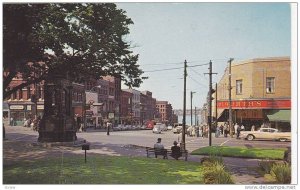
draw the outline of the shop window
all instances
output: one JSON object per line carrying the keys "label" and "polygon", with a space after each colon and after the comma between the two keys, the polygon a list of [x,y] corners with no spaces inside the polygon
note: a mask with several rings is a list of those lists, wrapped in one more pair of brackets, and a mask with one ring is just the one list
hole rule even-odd
{"label": "shop window", "polygon": [[236,92],[237,96],[238,94],[242,94],[242,80],[236,80]]}
{"label": "shop window", "polygon": [[266,80],[266,93],[274,93],[275,91],[275,77],[267,77]]}

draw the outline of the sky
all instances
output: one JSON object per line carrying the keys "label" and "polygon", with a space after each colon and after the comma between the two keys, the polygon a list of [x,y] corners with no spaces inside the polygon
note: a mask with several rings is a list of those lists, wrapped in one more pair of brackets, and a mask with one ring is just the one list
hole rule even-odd
{"label": "sky", "polygon": [[[165,100],[172,104],[174,109],[183,109],[183,68],[185,59],[189,66],[201,65],[196,67],[188,67],[187,71],[188,75],[187,80],[187,108],[190,108],[190,91],[196,92],[193,96],[193,107],[202,107],[206,100],[209,83],[209,76],[204,74],[208,72],[208,64],[211,59],[213,71],[219,74],[213,76],[213,83],[218,82],[222,76],[230,58],[234,58],[234,62],[256,58],[286,56],[291,56],[291,9],[289,3],[202,3],[198,2],[194,3],[142,3],[127,2],[123,3],[116,3],[117,7],[126,11],[126,15],[133,20],[134,24],[130,26],[130,34],[124,38],[132,43],[132,50],[135,54],[139,54],[139,63],[141,68],[145,73],[141,76],[148,77],[138,89],[139,91],[149,90],[157,100]],[[175,70],[164,70],[162,69],[174,69]]]}

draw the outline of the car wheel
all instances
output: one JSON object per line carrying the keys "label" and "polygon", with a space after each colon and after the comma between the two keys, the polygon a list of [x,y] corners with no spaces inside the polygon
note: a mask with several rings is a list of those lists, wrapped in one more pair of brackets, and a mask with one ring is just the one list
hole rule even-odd
{"label": "car wheel", "polygon": [[247,140],[252,141],[254,138],[254,136],[252,135],[248,135],[247,138]]}
{"label": "car wheel", "polygon": [[284,142],[288,139],[282,138],[280,138],[279,140],[280,142]]}

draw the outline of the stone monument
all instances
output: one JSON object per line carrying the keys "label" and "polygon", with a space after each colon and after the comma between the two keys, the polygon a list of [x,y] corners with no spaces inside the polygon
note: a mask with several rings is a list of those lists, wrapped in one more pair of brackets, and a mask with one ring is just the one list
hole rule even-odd
{"label": "stone monument", "polygon": [[68,76],[64,76],[57,74],[53,74],[45,81],[44,106],[44,114],[39,124],[39,135],[38,142],[68,142],[77,140],[76,131],[76,127],[74,118],[74,114],[72,110],[72,83]]}

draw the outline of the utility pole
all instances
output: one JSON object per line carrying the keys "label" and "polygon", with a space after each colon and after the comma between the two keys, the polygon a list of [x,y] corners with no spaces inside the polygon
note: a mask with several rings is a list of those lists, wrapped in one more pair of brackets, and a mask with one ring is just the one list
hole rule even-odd
{"label": "utility pole", "polygon": [[216,82],[215,91],[215,114],[216,118],[215,116],[216,120],[216,126],[215,127],[219,126],[218,125],[218,119],[217,106],[217,101],[218,103],[217,98],[217,84]]}
{"label": "utility pole", "polygon": [[211,146],[212,142],[211,143],[212,139],[211,131],[212,129],[212,92],[213,94],[212,89],[212,74],[218,74],[216,73],[212,73],[212,63],[210,60],[209,65],[209,73],[205,73],[205,74],[209,74],[209,92],[208,107],[209,111],[208,118],[209,134],[209,146]]}
{"label": "utility pole", "polygon": [[185,138],[186,122],[186,82],[187,72],[186,70],[187,66],[187,62],[185,59],[184,64],[184,90],[183,105],[183,122],[182,135],[182,139],[181,146],[182,150],[185,150],[186,146],[185,148]]}
{"label": "utility pole", "polygon": [[229,75],[228,73],[229,79],[229,84],[228,88],[229,92],[229,121],[230,135],[232,139],[233,136],[233,132],[232,117],[232,108],[231,101],[232,103],[231,96],[231,88],[232,90],[231,81],[231,64],[233,60],[233,58],[230,58],[229,62],[228,60],[229,64]]}
{"label": "utility pole", "polygon": [[196,105],[195,107],[195,125],[197,125],[197,121],[196,112]]}
{"label": "utility pole", "polygon": [[[197,92],[195,92],[191,91],[191,114],[190,112],[191,118],[191,127],[193,124],[192,116],[193,117],[192,111],[193,109],[192,108],[192,104],[193,94]],[[195,122],[195,124],[196,124],[196,123]]]}

